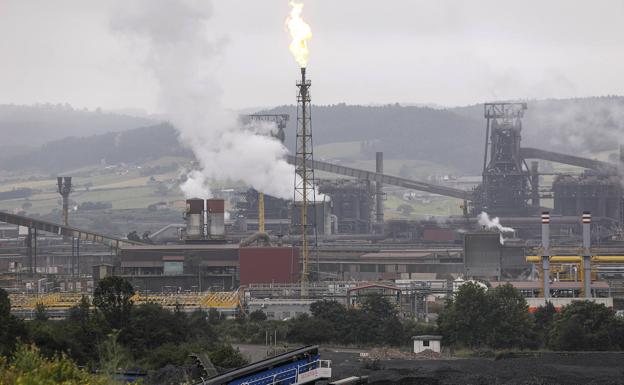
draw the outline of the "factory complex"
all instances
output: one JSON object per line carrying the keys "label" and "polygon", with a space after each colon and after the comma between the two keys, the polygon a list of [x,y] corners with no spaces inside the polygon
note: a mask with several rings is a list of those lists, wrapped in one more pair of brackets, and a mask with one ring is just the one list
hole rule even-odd
{"label": "factory complex", "polygon": [[[263,310],[269,319],[287,319],[308,312],[310,303],[323,299],[336,300],[347,306],[358,306],[358,298],[374,291],[388,297],[399,307],[401,315],[429,321],[435,318],[434,308],[466,281],[477,281],[490,288],[509,282],[523,293],[532,310],[550,301],[559,308],[580,297],[613,306],[613,299],[624,297],[624,241],[621,237],[624,220],[624,199],[619,165],[521,146],[522,116],[529,106],[525,103],[489,103],[484,105],[485,139],[482,181],[474,187],[465,189],[407,179],[383,173],[383,153],[377,151],[375,171],[356,169],[313,159],[309,89],[311,85],[303,68],[298,86],[297,152],[286,159],[295,166],[294,200],[279,199],[251,189],[207,199],[199,197],[187,199],[183,223],[165,225],[162,231],[176,234],[159,242],[158,231],[148,239],[122,239],[71,227],[67,203],[72,190],[72,177],[58,177],[58,190],[63,202],[63,224],[58,224],[9,213],[2,213],[2,254],[0,258],[0,285],[11,293],[14,314],[31,318],[37,304],[43,304],[51,315],[60,317],[84,295],[89,295],[99,280],[110,275],[126,278],[136,290],[135,302],[156,302],[168,308],[216,310],[227,315]],[[384,220],[384,201],[386,188],[396,188],[455,198],[463,210],[463,215],[434,220]],[[283,142],[288,115],[248,115],[246,120],[270,122],[277,128],[273,136]],[[539,160],[581,167],[584,171],[577,175],[540,173]],[[315,179],[314,170],[338,175],[341,179]],[[552,185],[544,185],[545,175],[551,177]],[[547,199],[552,207],[541,205]]]}

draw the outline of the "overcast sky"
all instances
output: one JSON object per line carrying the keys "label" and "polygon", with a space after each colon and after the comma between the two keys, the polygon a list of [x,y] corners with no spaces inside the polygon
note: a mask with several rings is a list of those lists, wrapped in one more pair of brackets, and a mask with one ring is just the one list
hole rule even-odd
{"label": "overcast sky", "polygon": [[[309,76],[312,80],[312,96],[314,104],[420,103],[453,106],[503,99],[588,96],[624,93],[624,1],[544,0],[515,1],[493,0],[472,1],[360,0],[306,0],[303,15],[312,27],[313,37],[310,46]],[[131,107],[158,113],[157,86],[150,73],[141,66],[141,53],[110,30],[111,4],[104,1],[67,0],[0,0],[0,103],[69,103],[76,107],[115,109]],[[211,21],[210,32],[217,38],[227,38],[218,74],[224,91],[224,105],[231,108],[281,105],[295,102],[295,82],[299,71],[288,50],[289,39],[283,24],[289,9],[287,0],[218,0],[213,3],[215,15]]]}

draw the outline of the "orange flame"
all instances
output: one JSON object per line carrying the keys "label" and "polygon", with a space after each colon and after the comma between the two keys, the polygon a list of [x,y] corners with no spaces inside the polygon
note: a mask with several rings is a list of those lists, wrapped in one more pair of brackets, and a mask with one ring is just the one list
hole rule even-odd
{"label": "orange flame", "polygon": [[291,1],[290,4],[292,8],[290,13],[286,20],[286,26],[291,36],[292,40],[289,46],[289,48],[295,59],[301,68],[306,68],[309,55],[309,51],[307,45],[307,41],[311,39],[312,35],[310,26],[301,18],[302,9],[304,4]]}

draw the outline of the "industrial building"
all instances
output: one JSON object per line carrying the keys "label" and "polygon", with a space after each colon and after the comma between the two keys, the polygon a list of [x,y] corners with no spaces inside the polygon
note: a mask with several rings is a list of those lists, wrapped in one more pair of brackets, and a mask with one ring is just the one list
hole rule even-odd
{"label": "industrial building", "polygon": [[[0,256],[1,284],[16,295],[49,294],[54,291],[88,293],[100,279],[112,274],[128,279],[139,293],[136,301],[157,301],[170,307],[172,295],[189,308],[216,307],[224,311],[263,309],[276,320],[302,314],[314,299],[334,299],[355,307],[358,297],[372,290],[392,298],[405,316],[428,317],[427,304],[451,293],[458,279],[474,279],[486,282],[492,287],[509,281],[534,302],[542,297],[575,298],[581,297],[606,298],[624,296],[624,262],[615,257],[624,254],[624,243],[618,240],[623,228],[623,192],[618,165],[539,149],[522,147],[522,119],[529,107],[526,103],[485,103],[485,144],[481,184],[465,189],[429,183],[384,174],[383,153],[376,153],[374,172],[315,160],[313,154],[309,89],[312,85],[303,68],[298,88],[298,110],[295,154],[286,158],[295,168],[293,200],[278,199],[252,189],[238,191],[231,207],[222,199],[189,198],[185,201],[184,223],[164,226],[180,229],[178,241],[159,244],[111,237],[70,226],[67,203],[72,192],[72,177],[58,177],[58,189],[63,205],[63,225],[8,213],[0,213],[0,237],[8,239]],[[439,220],[386,220],[383,213],[386,186],[455,198],[463,205],[463,215]],[[585,170],[581,175],[555,174],[552,186],[542,186],[538,160],[581,166]],[[539,214],[548,209],[541,206],[545,199],[553,199],[552,217],[548,217],[548,240],[568,265],[560,265],[554,256],[552,270]],[[498,230],[479,226],[476,216],[483,211],[498,217],[515,230],[512,239],[504,240]],[[288,115],[250,115],[244,119],[274,122],[278,129],[273,135],[283,142]],[[339,175],[341,179],[315,179],[315,170]],[[72,303],[66,298],[50,296],[48,305]],[[581,241],[597,247],[584,246],[586,256],[573,256]],[[581,220],[582,213],[592,211],[591,230]],[[36,302],[20,299],[24,312]],[[597,267],[589,273],[587,263]]]}

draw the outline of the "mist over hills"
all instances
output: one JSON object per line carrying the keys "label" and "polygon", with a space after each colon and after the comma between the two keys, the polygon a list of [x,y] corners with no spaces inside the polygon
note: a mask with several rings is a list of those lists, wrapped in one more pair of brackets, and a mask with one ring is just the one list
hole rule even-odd
{"label": "mist over hills", "polygon": [[[459,115],[450,110],[443,110],[424,107],[394,105],[378,106],[363,106],[340,104],[328,106],[313,106],[312,117],[314,144],[319,145],[331,143],[361,141],[365,157],[372,158],[375,151],[382,151],[387,159],[409,159],[424,160],[454,167],[466,172],[477,172],[482,150],[483,136],[483,124],[482,119]],[[290,114],[291,118],[288,123],[287,147],[294,152],[296,124],[296,106],[281,106],[262,113]]]}
{"label": "mist over hills", "polygon": [[[178,143],[176,130],[168,124],[155,124],[148,119],[122,115],[72,110],[62,106],[0,106],[0,128],[7,138],[5,145],[8,149],[0,159],[0,169],[16,169],[35,168],[47,171],[57,171],[105,161],[109,163],[123,162],[134,163],[169,155],[193,156],[191,152]],[[484,145],[485,123],[482,104],[446,109],[402,105],[365,106],[339,104],[327,106],[312,106],[314,146],[333,143],[359,143],[360,153],[334,157],[338,161],[343,160],[372,159],[375,151],[384,151],[386,159],[421,160],[452,167],[463,173],[472,174],[480,173]],[[614,96],[556,100],[528,101],[528,109],[523,120],[523,145],[537,147],[572,154],[613,150],[624,141],[624,97]],[[289,104],[260,112],[265,113],[289,114],[290,118],[286,132],[286,146],[294,152],[296,120],[296,107]]]}
{"label": "mist over hills", "polygon": [[0,161],[0,169],[36,169],[51,172],[64,170],[102,163],[108,164],[127,163],[139,163],[160,158],[164,156],[183,156],[192,157],[191,151],[179,145],[176,130],[169,124],[163,123],[161,124],[127,130],[119,132],[112,132],[84,137],[70,137],[49,142],[37,149]]}
{"label": "mist over hills", "polygon": [[41,104],[32,106],[14,105],[0,105],[0,132],[3,136],[2,147],[16,146],[21,147],[38,147],[50,141],[72,136],[83,137],[110,132],[116,132],[154,124],[152,119],[115,113],[75,109],[67,104]]}
{"label": "mist over hills", "polygon": [[[573,154],[582,153],[594,153],[607,150],[616,150],[619,144],[624,144],[624,96],[605,96],[603,97],[590,97],[567,99],[527,100],[528,108],[525,112],[523,120],[522,142],[523,146],[537,147],[549,150]],[[483,115],[483,104],[454,108],[449,110],[466,118],[479,119],[484,130],[485,122]],[[483,130],[480,135],[484,136]]]}

